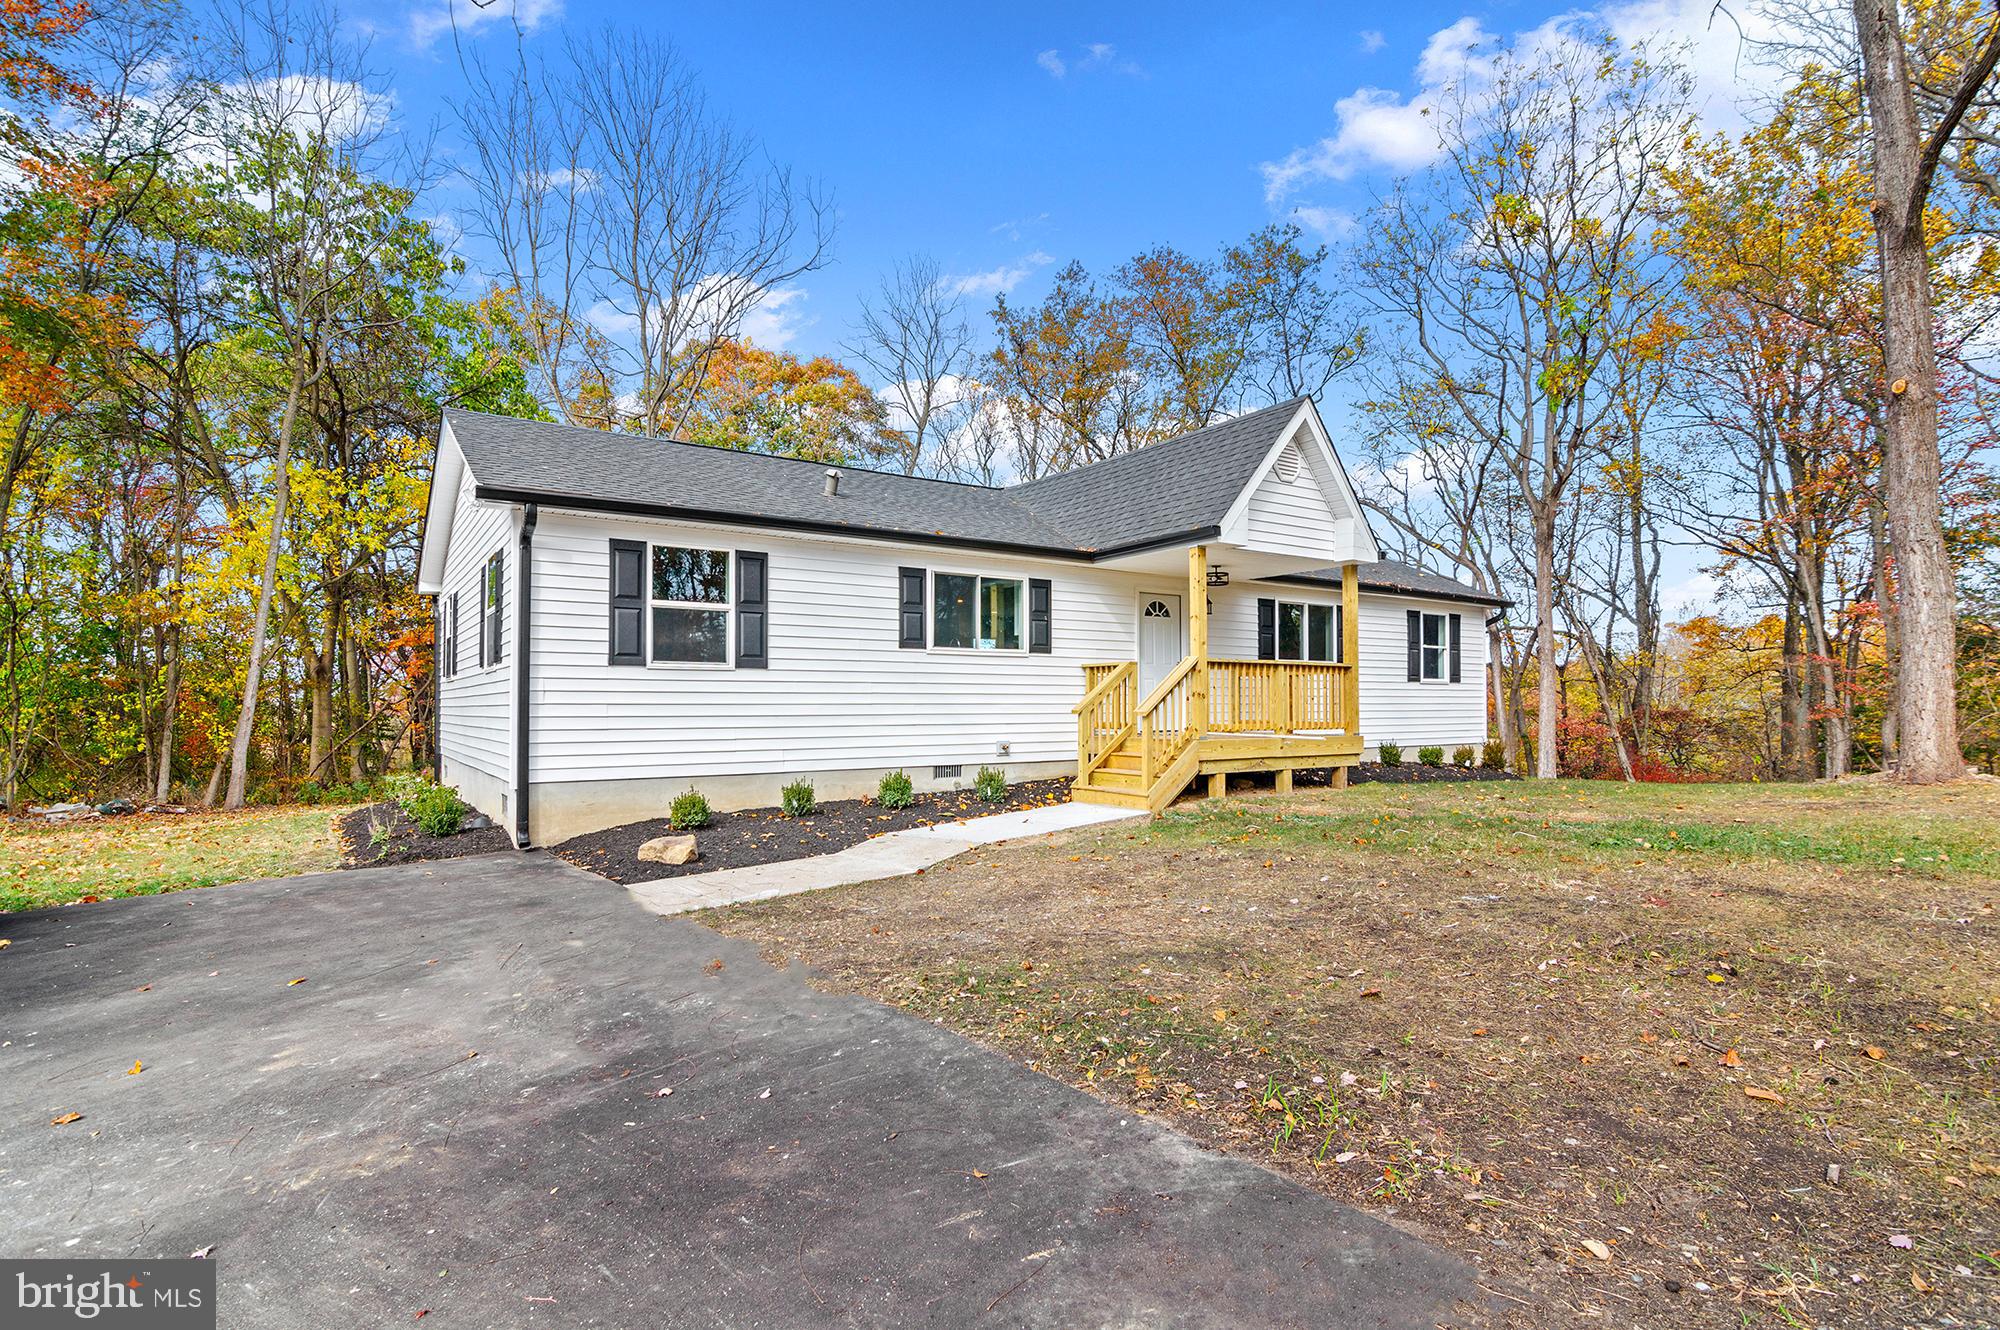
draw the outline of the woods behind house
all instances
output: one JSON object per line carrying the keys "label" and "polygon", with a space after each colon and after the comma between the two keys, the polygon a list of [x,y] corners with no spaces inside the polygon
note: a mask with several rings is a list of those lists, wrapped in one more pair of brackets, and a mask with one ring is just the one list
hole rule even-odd
{"label": "woods behind house", "polygon": [[[881,275],[836,356],[802,357],[756,343],[757,320],[835,258],[835,183],[808,178],[706,100],[698,73],[662,40],[611,29],[465,53],[448,120],[410,125],[345,29],[316,7],[21,3],[0,14],[0,296],[0,799],[12,804],[115,792],[220,804],[349,794],[399,762],[428,760],[431,620],[412,575],[432,440],[445,405],[992,484],[1079,466],[1299,394],[1321,399],[1388,551],[1514,600],[1489,627],[1493,732],[1517,771],[1633,779],[1810,778],[1890,766],[1924,781],[2000,756],[2000,493],[1992,453],[2000,204],[2000,19],[1968,0],[1830,11],[1771,6],[1784,39],[1753,51],[1781,89],[1744,129],[1706,129],[1679,51],[1619,44],[1581,19],[1555,37],[1479,53],[1428,116],[1438,151],[1349,228],[1310,232],[1294,216],[1202,253],[1151,243],[1133,217],[1133,258],[1098,272],[1053,257],[1039,300],[1005,294],[916,253]],[[1697,599],[1667,570],[1690,549],[1706,580]]]}

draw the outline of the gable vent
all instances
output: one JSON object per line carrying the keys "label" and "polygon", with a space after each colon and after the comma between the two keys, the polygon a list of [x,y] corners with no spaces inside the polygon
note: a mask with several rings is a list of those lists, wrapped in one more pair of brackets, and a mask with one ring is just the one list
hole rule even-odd
{"label": "gable vent", "polygon": [[1302,475],[1304,468],[1302,459],[1295,444],[1287,443],[1278,456],[1274,465],[1274,472],[1280,481],[1287,484],[1296,483]]}

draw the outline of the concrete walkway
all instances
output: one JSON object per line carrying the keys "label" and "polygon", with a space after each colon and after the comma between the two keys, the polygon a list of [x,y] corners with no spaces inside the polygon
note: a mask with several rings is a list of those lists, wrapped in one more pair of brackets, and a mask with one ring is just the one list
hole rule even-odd
{"label": "concrete walkway", "polygon": [[695,874],[630,885],[627,889],[640,905],[657,914],[668,915],[903,875],[923,869],[981,845],[1143,817],[1142,812],[1096,805],[1072,803],[998,814],[884,834],[841,851],[798,860]]}

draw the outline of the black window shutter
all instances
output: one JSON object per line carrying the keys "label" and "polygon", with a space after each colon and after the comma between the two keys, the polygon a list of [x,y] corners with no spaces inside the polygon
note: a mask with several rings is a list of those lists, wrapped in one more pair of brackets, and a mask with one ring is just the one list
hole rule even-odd
{"label": "black window shutter", "polygon": [[925,600],[926,571],[920,567],[904,567],[899,569],[899,647],[907,649],[924,649],[926,645],[925,622]]}
{"label": "black window shutter", "polygon": [[1449,683],[1461,683],[1461,666],[1460,662],[1461,642],[1461,615],[1454,613],[1449,616],[1448,657]]}
{"label": "black window shutter", "polygon": [[1421,680],[1422,656],[1422,616],[1420,611],[1410,609],[1407,613],[1407,680],[1414,682]]}
{"label": "black window shutter", "polygon": [[1257,659],[1262,660],[1276,660],[1276,600],[1269,598],[1260,598],[1257,602]]}
{"label": "black window shutter", "polygon": [[1335,639],[1333,653],[1333,658],[1336,663],[1345,663],[1345,627],[1344,618],[1345,608],[1344,604],[1334,605],[1334,629]]}
{"label": "black window shutter", "polygon": [[738,625],[736,668],[768,668],[768,599],[766,554],[739,551],[736,556],[737,568],[736,602]]}
{"label": "black window shutter", "polygon": [[609,664],[616,666],[641,666],[645,665],[644,624],[647,599],[645,581],[646,543],[641,541],[612,539],[609,543]]}
{"label": "black window shutter", "polygon": [[1030,579],[1028,583],[1028,648],[1030,653],[1048,654],[1052,652],[1051,612],[1052,608],[1052,583],[1046,579]]}

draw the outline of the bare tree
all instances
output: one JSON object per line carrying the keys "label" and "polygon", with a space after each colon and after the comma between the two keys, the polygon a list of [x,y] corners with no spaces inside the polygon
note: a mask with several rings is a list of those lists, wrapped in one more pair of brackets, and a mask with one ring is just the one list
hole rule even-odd
{"label": "bare tree", "polygon": [[1557,775],[1556,731],[1560,682],[1556,618],[1558,529],[1569,519],[1578,470],[1601,453],[1607,428],[1616,424],[1620,402],[1607,384],[1609,354],[1654,316],[1663,287],[1650,251],[1655,175],[1681,144],[1687,127],[1685,76],[1638,53],[1620,53],[1606,40],[1601,47],[1497,55],[1486,74],[1468,78],[1445,98],[1439,112],[1441,162],[1378,209],[1361,269],[1375,307],[1398,325],[1449,403],[1456,429],[1499,456],[1529,520],[1539,692],[1536,774]]}
{"label": "bare tree", "polygon": [[1328,284],[1330,253],[1326,245],[1306,248],[1296,224],[1266,227],[1223,255],[1225,299],[1242,320],[1246,341],[1243,376],[1265,402],[1276,402],[1300,396],[1319,396],[1339,376],[1357,362],[1366,346],[1366,326]]}
{"label": "bare tree", "polygon": [[630,428],[649,437],[681,433],[696,403],[717,346],[741,337],[746,318],[790,282],[829,260],[833,227],[831,199],[822,191],[765,158],[759,145],[716,113],[671,42],[609,27],[589,37],[571,38],[552,62],[533,61],[520,51],[503,75],[468,59],[474,92],[457,110],[468,148],[474,228],[500,251],[531,341],[547,357],[536,386],[570,420]]}
{"label": "bare tree", "polygon": [[971,380],[974,359],[973,338],[961,296],[950,287],[934,258],[917,254],[898,263],[882,281],[875,297],[861,300],[859,334],[845,349],[876,376],[891,418],[889,432],[894,442],[891,455],[905,474],[936,474],[950,465],[947,456],[960,432],[970,425],[979,403],[978,387]]}
{"label": "bare tree", "polygon": [[1902,16],[1897,0],[1851,0],[1872,130],[1875,189],[1874,215],[1881,269],[1885,376],[1883,477],[1886,517],[1897,570],[1899,668],[1893,681],[1898,725],[1898,777],[1921,784],[1958,779],[1966,770],[1958,741],[1956,583],[1943,532],[1939,438],[1939,371],[1925,211],[1940,160],[2000,61],[2000,14],[1989,21],[1949,93],[1933,99],[1940,107],[1927,131],[1919,122]]}

